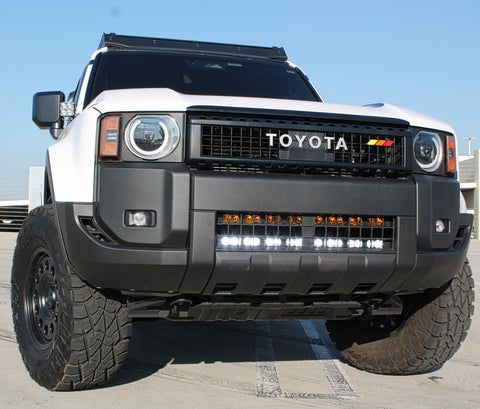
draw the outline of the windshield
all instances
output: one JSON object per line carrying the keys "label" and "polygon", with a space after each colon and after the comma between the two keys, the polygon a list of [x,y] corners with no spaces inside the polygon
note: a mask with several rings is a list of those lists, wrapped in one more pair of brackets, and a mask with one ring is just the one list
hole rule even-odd
{"label": "windshield", "polygon": [[136,88],[169,88],[184,94],[255,97],[318,101],[317,96],[307,83],[306,79],[294,68],[287,63],[281,62],[256,59],[185,54],[134,52],[111,52],[101,56],[94,78],[89,100],[91,100],[105,90]]}

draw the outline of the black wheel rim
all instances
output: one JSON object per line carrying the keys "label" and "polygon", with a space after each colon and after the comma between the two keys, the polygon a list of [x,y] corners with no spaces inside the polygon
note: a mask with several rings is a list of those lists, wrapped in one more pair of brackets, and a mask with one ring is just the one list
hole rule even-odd
{"label": "black wheel rim", "polygon": [[58,284],[56,274],[56,267],[51,257],[44,251],[40,251],[33,258],[28,278],[28,282],[25,287],[24,305],[26,313],[26,317],[34,339],[39,347],[48,347],[52,342],[56,333],[58,322]]}

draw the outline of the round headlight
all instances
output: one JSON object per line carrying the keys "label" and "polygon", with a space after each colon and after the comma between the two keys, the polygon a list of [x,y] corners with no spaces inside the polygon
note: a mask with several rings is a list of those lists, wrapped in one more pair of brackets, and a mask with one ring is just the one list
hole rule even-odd
{"label": "round headlight", "polygon": [[414,152],[415,158],[420,167],[426,171],[433,172],[437,170],[441,164],[443,159],[443,145],[440,136],[435,133],[422,131],[417,134],[414,140]]}
{"label": "round headlight", "polygon": [[144,116],[136,116],[130,121],[126,129],[125,136],[125,140],[128,147],[131,152],[142,159],[153,160],[161,158],[166,156],[172,152],[178,144],[180,134],[179,129],[175,121],[172,117],[165,115],[146,115]]}

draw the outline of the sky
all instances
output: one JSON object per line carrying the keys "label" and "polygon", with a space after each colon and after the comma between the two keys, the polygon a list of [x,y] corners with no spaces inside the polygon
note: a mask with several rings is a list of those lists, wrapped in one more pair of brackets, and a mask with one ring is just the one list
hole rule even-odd
{"label": "sky", "polygon": [[31,120],[32,98],[34,92],[60,90],[67,94],[73,90],[92,52],[97,49],[102,33],[114,32],[118,34],[267,46],[283,46],[290,60],[299,65],[312,81],[326,102],[361,105],[378,102],[384,102],[410,108],[431,115],[451,124],[457,132],[460,154],[468,154],[468,143],[462,138],[473,137],[472,149],[480,149],[480,132],[477,120],[480,116],[478,97],[480,93],[480,0],[435,1],[317,0],[290,1],[280,0],[204,1],[182,0],[169,1],[123,0],[44,1],[3,2],[0,14],[0,50],[2,58],[0,81],[0,123],[3,143],[0,152],[0,200],[27,198],[28,170],[30,166],[43,166],[47,148],[54,142],[48,131],[39,130]]}

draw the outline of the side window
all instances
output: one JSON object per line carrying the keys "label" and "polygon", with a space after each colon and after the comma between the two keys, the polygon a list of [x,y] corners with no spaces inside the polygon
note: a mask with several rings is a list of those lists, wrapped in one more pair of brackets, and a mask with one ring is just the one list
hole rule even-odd
{"label": "side window", "polygon": [[77,102],[78,97],[78,93],[80,82],[80,80],[79,80],[76,87],[74,91],[70,92],[67,99],[69,101],[74,101],[75,105]]}

